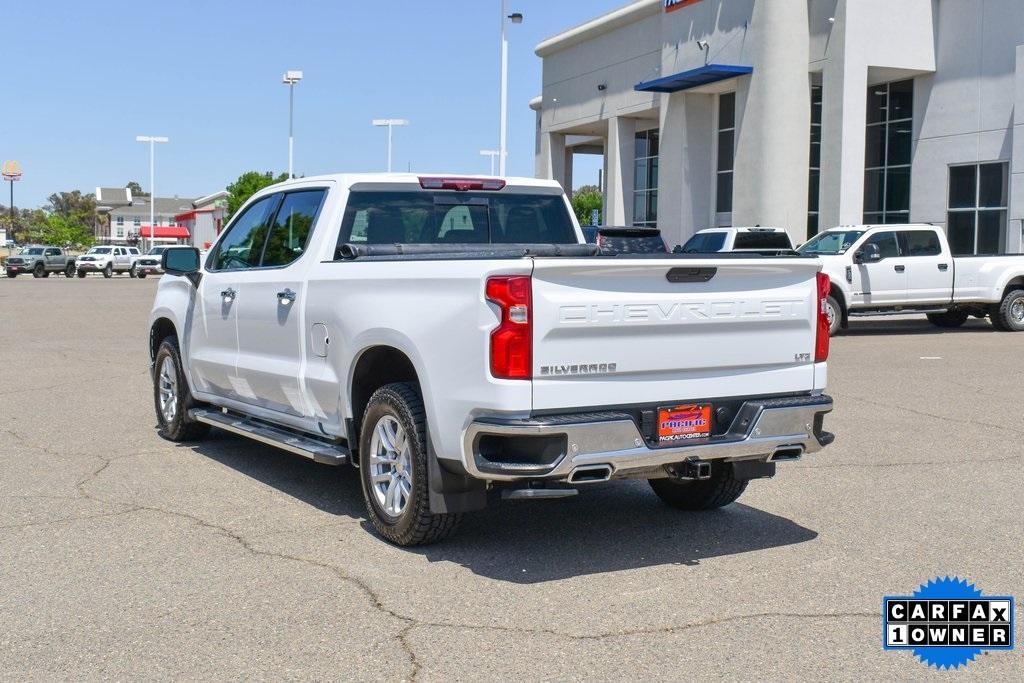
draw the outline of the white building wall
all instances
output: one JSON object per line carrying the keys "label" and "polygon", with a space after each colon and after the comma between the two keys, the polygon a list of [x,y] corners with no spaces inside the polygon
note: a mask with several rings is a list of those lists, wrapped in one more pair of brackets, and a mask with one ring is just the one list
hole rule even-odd
{"label": "white building wall", "polygon": [[[737,134],[733,222],[786,223],[795,236],[803,236],[805,217],[809,123],[795,81],[821,78],[823,92],[820,227],[863,221],[867,87],[888,81],[915,78],[915,90],[910,211],[910,220],[946,223],[949,164],[1012,159],[1010,188],[1011,248],[1017,238],[1024,215],[1024,89],[1019,45],[1024,45],[1024,1],[1005,0],[794,0],[705,0],[671,13],[663,13],[660,0],[641,0],[613,13],[610,20],[591,21],[537,47],[545,66],[538,116],[537,169],[539,175],[571,177],[563,150],[566,134],[604,138],[610,221],[628,218],[632,187],[630,147],[623,142],[628,118],[641,130],[656,121],[661,130],[658,222],[670,244],[714,223],[715,92],[737,90]],[[748,87],[741,78],[671,95],[635,92],[636,83],[699,67],[707,62],[753,66]],[[787,38],[764,53],[768,45],[759,35],[765,10],[806,12],[766,38]],[[806,73],[796,67],[795,53],[806,55]],[[786,67],[774,68],[771,61],[781,53]],[[707,55],[697,48],[697,40],[708,42]],[[778,169],[794,174],[782,181]]]}

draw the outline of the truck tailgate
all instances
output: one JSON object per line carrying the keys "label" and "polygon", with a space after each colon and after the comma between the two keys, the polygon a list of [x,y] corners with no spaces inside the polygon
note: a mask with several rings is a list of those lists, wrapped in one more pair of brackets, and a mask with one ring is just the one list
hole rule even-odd
{"label": "truck tailgate", "polygon": [[661,403],[810,391],[814,386],[814,355],[817,311],[816,261],[801,259],[536,259],[533,275],[533,410]]}

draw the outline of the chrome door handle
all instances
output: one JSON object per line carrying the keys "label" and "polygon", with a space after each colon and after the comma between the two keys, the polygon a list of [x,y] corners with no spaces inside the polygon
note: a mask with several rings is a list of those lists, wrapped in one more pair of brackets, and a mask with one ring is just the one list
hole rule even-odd
{"label": "chrome door handle", "polygon": [[289,305],[295,301],[296,297],[296,293],[287,287],[286,289],[277,293],[278,300],[279,304],[285,306]]}
{"label": "chrome door handle", "polygon": [[895,265],[894,268],[895,272],[896,272],[900,273],[905,272],[905,266],[903,265]]}
{"label": "chrome door handle", "polygon": [[237,294],[237,292],[233,288],[229,287],[220,293],[222,298],[226,303],[234,300]]}

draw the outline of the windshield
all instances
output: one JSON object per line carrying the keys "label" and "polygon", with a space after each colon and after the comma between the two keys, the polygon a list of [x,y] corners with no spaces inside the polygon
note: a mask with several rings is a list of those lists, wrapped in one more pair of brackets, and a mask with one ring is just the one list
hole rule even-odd
{"label": "windshield", "polygon": [[32,255],[43,255],[43,248],[29,248],[22,251],[21,254]]}
{"label": "windshield", "polygon": [[691,237],[682,247],[683,253],[712,253],[721,251],[725,244],[726,232],[698,232]]}
{"label": "windshield", "polygon": [[147,253],[147,255],[161,255],[166,248],[167,247],[152,247]]}
{"label": "windshield", "polygon": [[111,247],[93,247],[86,253],[91,254],[107,254],[111,253],[112,249]]}
{"label": "windshield", "polygon": [[838,255],[844,253],[864,234],[863,230],[839,230],[820,233],[799,248],[798,252],[805,255]]}

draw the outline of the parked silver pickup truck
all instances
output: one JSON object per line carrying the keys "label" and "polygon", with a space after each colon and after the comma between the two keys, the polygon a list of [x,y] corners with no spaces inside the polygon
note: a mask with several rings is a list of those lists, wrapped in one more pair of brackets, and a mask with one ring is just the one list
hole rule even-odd
{"label": "parked silver pickup truck", "polygon": [[6,262],[6,276],[14,279],[17,275],[30,273],[37,278],[47,278],[52,273],[62,273],[68,277],[73,277],[75,273],[75,257],[67,255],[63,249],[56,247],[40,245],[33,245],[25,248],[19,253],[8,258]]}

